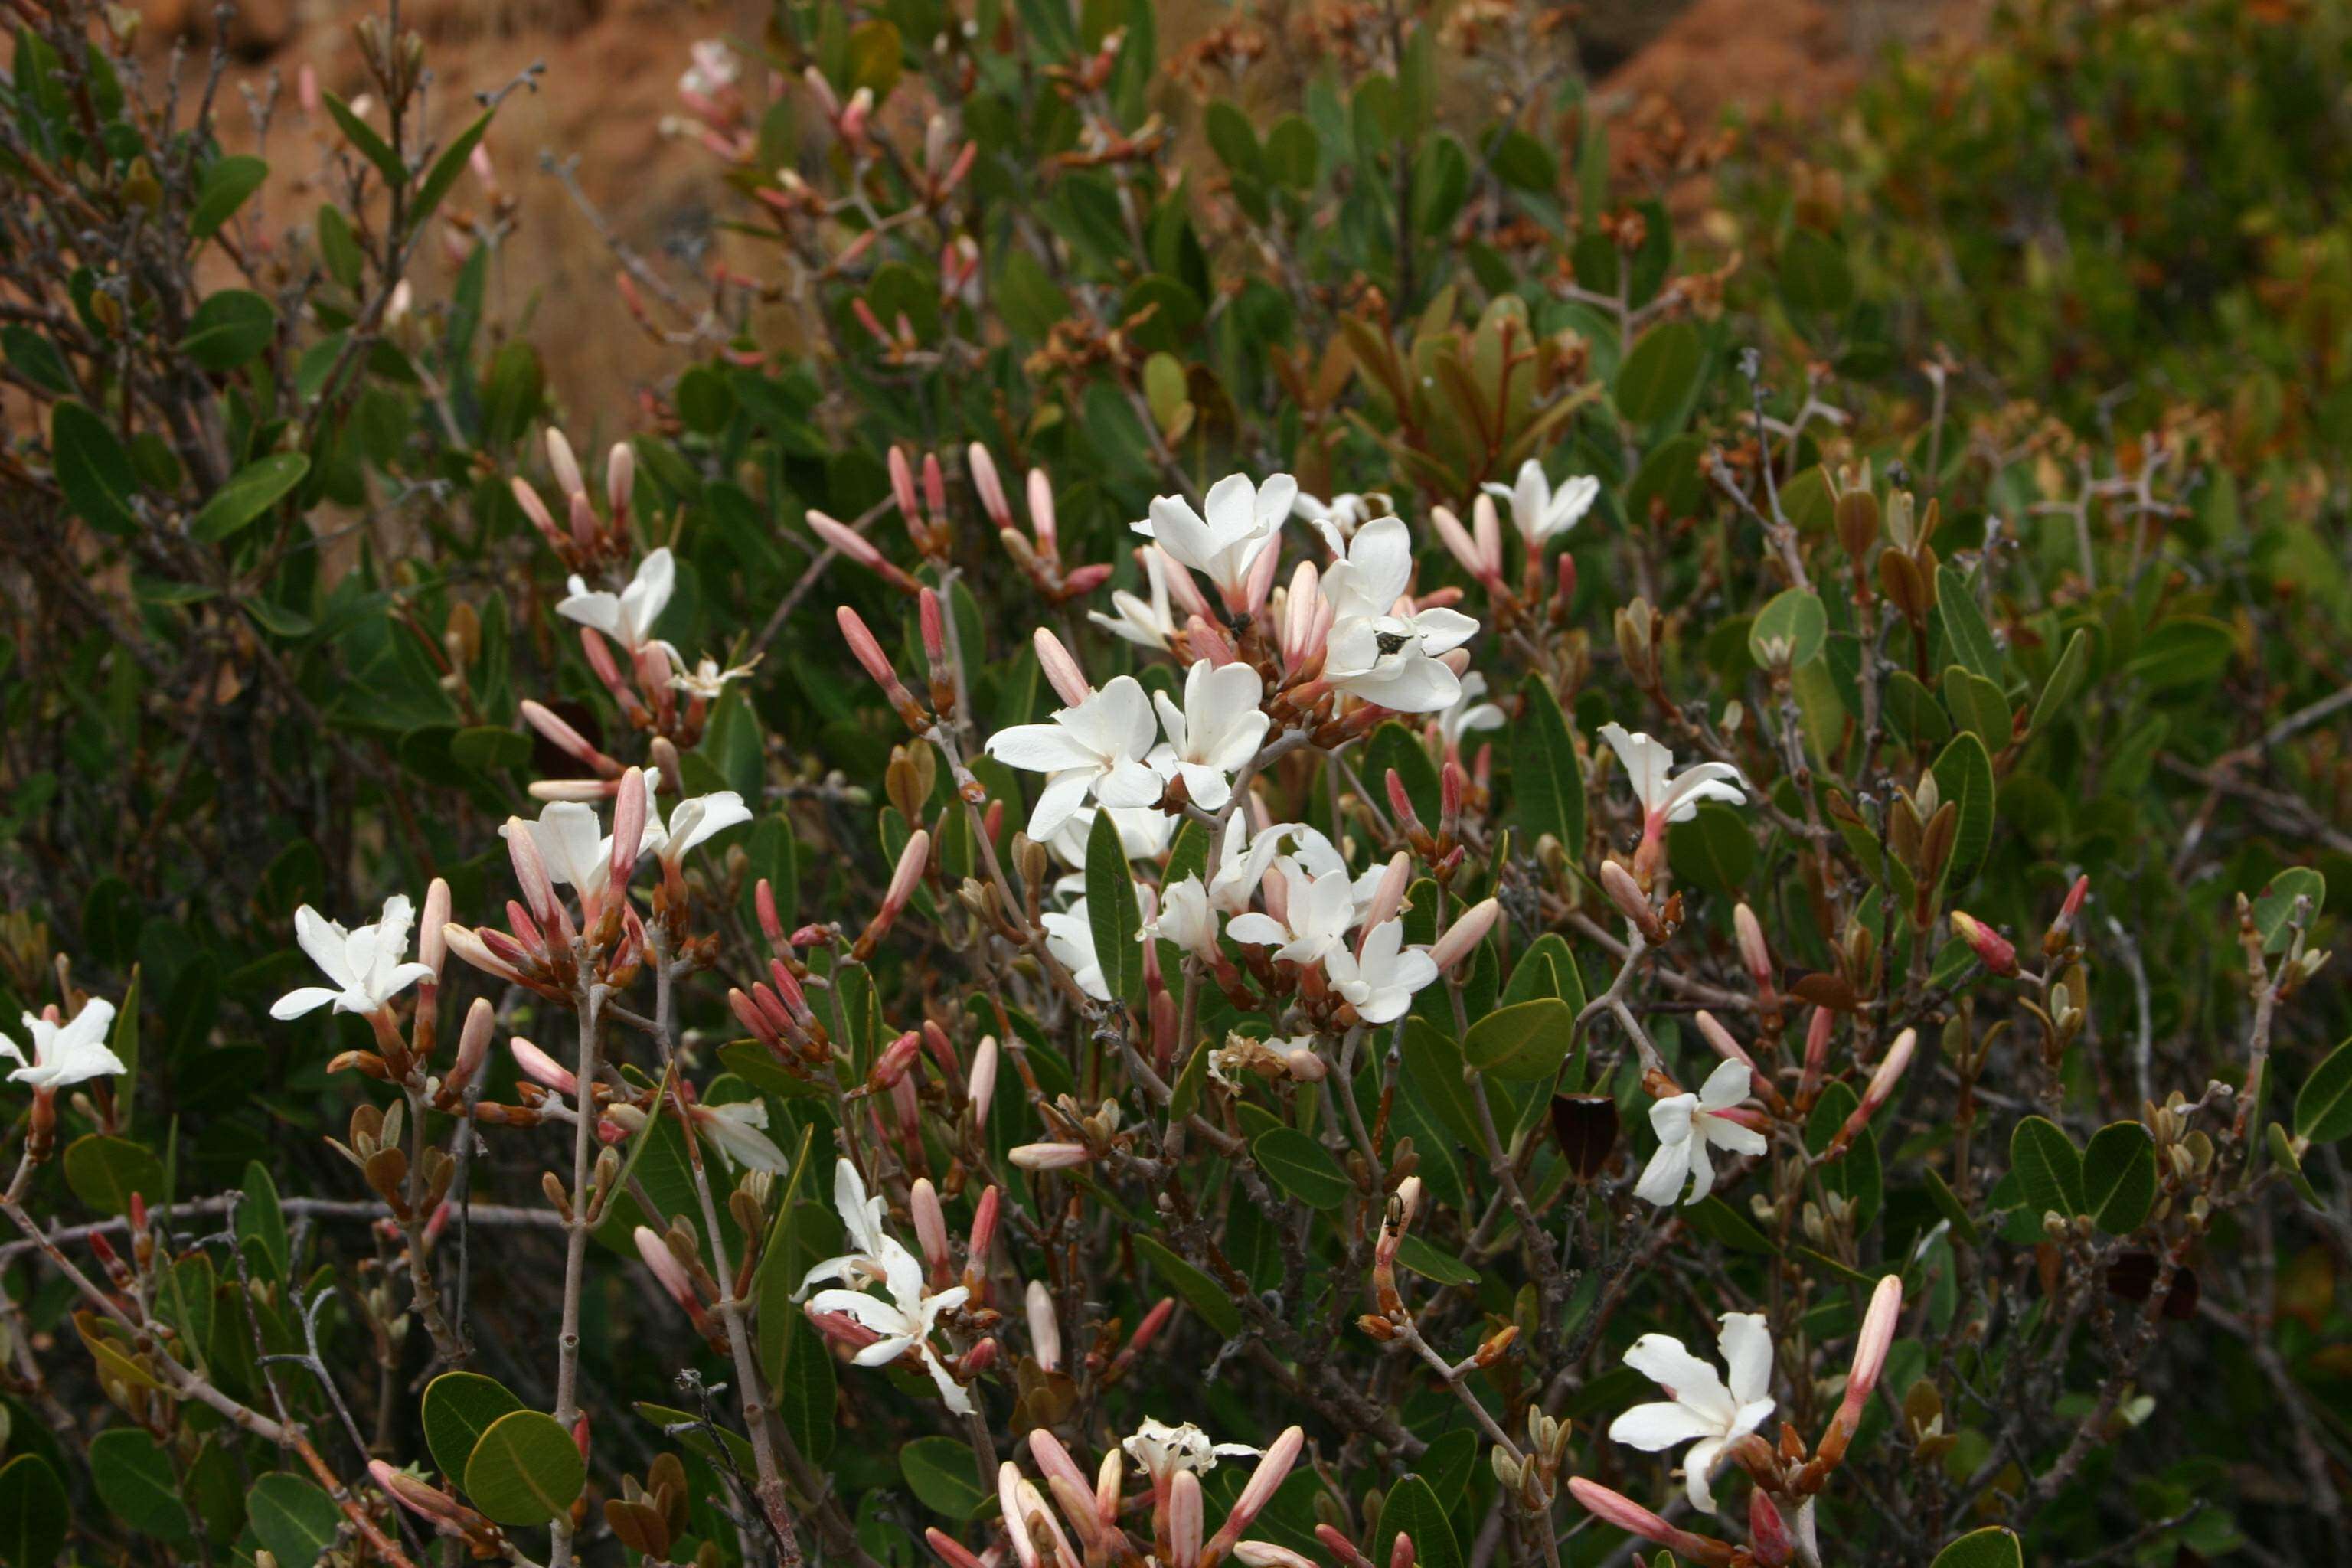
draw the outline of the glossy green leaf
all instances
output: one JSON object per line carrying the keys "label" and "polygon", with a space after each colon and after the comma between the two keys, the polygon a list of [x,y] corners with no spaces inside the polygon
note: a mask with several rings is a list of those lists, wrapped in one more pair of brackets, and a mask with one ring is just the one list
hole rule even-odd
{"label": "glossy green leaf", "polygon": [[427,1447],[440,1471],[455,1482],[462,1482],[469,1461],[483,1435],[501,1417],[524,1408],[522,1401],[497,1381],[483,1374],[458,1371],[441,1373],[426,1386],[421,1404],[421,1416]]}
{"label": "glossy green leaf", "polygon": [[62,1159],[68,1184],[82,1202],[104,1214],[118,1215],[128,1213],[133,1194],[144,1196],[150,1204],[162,1202],[167,1179],[162,1163],[146,1146],[123,1138],[93,1133],[81,1136],[68,1147]]}
{"label": "glossy green leaf", "polygon": [[1995,1526],[1984,1528],[1960,1537],[1943,1548],[1933,1561],[1932,1568],[2024,1568],[2021,1537],[2008,1529]]}
{"label": "glossy green leaf", "polygon": [[1089,923],[1105,986],[1113,998],[1125,1001],[1131,1007],[1141,1006],[1144,991],[1143,953],[1139,935],[1142,922],[1135,882],[1118,828],[1108,809],[1097,811],[1088,837],[1086,877]]}
{"label": "glossy green leaf", "polygon": [[1808,589],[1790,588],[1768,602],[1750,624],[1748,637],[1749,653],[1759,666],[1769,669],[1782,665],[1791,668],[1805,666],[1820,656],[1828,636],[1827,614],[1821,599]]}
{"label": "glossy green leaf", "polygon": [[212,237],[266,180],[269,167],[264,160],[251,155],[235,154],[219,158],[206,171],[199,185],[197,200],[190,216],[190,236],[199,241]]}
{"label": "glossy green leaf", "polygon": [[1354,1188],[1331,1153],[1311,1136],[1287,1125],[1276,1125],[1257,1135],[1251,1142],[1252,1158],[1271,1180],[1288,1194],[1313,1207],[1326,1210],[1339,1208]]}
{"label": "glossy green leaf", "polygon": [[1969,731],[1956,735],[1932,766],[1941,800],[1958,806],[1957,826],[1944,886],[1955,890],[1964,886],[1981,862],[1991,839],[1994,825],[1996,791],[1990,757],[1979,737]]}
{"label": "glossy green leaf", "polygon": [[142,1428],[116,1426],[100,1433],[90,1440],[89,1451],[91,1478],[101,1501],[136,1534],[174,1542],[186,1540],[191,1532],[190,1516],[180,1496],[180,1480],[170,1458],[152,1436]]}
{"label": "glossy green leaf", "polygon": [[2102,1229],[2112,1235],[2127,1235],[2145,1223],[2153,1206],[2158,1186],[2154,1142],[2146,1127],[2137,1121],[2118,1121],[2103,1128],[2093,1136],[2084,1153],[2082,1170],[2085,1208]]}
{"label": "glossy green leaf", "polygon": [[2325,908],[2327,889],[2325,875],[2308,867],[2291,867],[2275,875],[2252,902],[2252,918],[2268,952],[2283,952],[2288,944],[2299,899],[2309,900],[2303,916],[2305,931],[2308,932]]}
{"label": "glossy green leaf", "polygon": [[277,311],[266,297],[247,289],[224,289],[206,297],[197,307],[179,347],[181,351],[205,369],[220,374],[236,369],[260,353],[274,338],[278,324]]}
{"label": "glossy green leaf", "polygon": [[2029,1211],[2035,1215],[2053,1212],[2071,1218],[2087,1211],[2082,1155],[2061,1128],[2044,1117],[2032,1116],[2021,1120],[2011,1137],[2011,1165],[2022,1188]]}
{"label": "glossy green leaf", "polygon": [[1637,341],[1619,368],[1612,393],[1619,414],[1637,426],[1655,424],[1680,413],[1696,391],[1704,372],[1704,349],[1697,328],[1686,320],[1672,320],[1654,326]]}
{"label": "glossy green leaf", "polygon": [[1473,1022],[1463,1043],[1464,1057],[1469,1067],[1501,1079],[1528,1081],[1549,1079],[1566,1058],[1574,1039],[1575,1011],[1557,997],[1539,997],[1496,1009]]}
{"label": "glossy green leaf", "polygon": [[526,1408],[501,1416],[483,1433],[466,1466],[464,1489],[477,1510],[499,1523],[518,1526],[542,1524],[562,1514],[579,1495],[585,1481],[585,1468],[572,1436],[551,1415]]}
{"label": "glossy green leaf", "polygon": [[309,472],[309,458],[299,453],[280,453],[266,456],[247,466],[222,486],[188,523],[189,537],[200,542],[219,542],[244,530],[299,485]]}
{"label": "glossy green leaf", "polygon": [[919,1436],[898,1449],[900,1473],[919,1500],[935,1511],[960,1521],[975,1518],[985,1505],[994,1500],[994,1486],[982,1487],[972,1451],[966,1441],[941,1436]]}
{"label": "glossy green leaf", "polygon": [[51,414],[50,437],[52,460],[57,481],[72,509],[89,526],[106,534],[130,534],[137,525],[130,500],[141,488],[128,455],[105,420],[79,402],[67,398],[57,403]]}
{"label": "glossy green leaf", "polygon": [[283,1470],[266,1473],[256,1479],[246,1497],[247,1522],[263,1548],[275,1554],[280,1568],[312,1568],[338,1541],[344,1519],[339,1507],[324,1489],[304,1476]]}
{"label": "glossy green leaf", "polygon": [[1586,804],[1583,774],[1564,715],[1551,689],[1532,674],[1521,685],[1525,710],[1510,739],[1515,822],[1530,847],[1547,834],[1557,838],[1574,863],[1581,858],[1586,823]]}

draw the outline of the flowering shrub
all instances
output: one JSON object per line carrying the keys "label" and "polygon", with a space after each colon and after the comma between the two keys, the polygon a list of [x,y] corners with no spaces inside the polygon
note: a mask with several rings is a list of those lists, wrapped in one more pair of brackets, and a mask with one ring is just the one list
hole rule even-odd
{"label": "flowering shrub", "polygon": [[[1681,224],[1657,195],[1727,153],[1654,112],[1606,121],[1549,16],[1333,6],[1235,18],[1168,53],[1152,6],[784,5],[761,39],[694,46],[677,126],[709,149],[748,253],[688,281],[616,247],[616,315],[677,345],[681,368],[597,466],[565,437],[529,343],[486,321],[485,279],[510,233],[489,157],[496,99],[444,137],[415,40],[364,24],[372,97],[264,103],[269,159],[314,163],[315,216],[265,215],[261,159],[222,152],[211,109],[142,76],[114,11],[63,4],[17,33],[0,142],[25,198],[1,210],[14,598],[5,963],[13,1173],[0,1200],[0,1558],[424,1562],[1434,1567],[1513,1563],[2326,1560],[2339,1548],[2351,1062],[2326,891],[2347,870],[2341,453],[2302,447],[2202,384],[2063,422],[2076,390],[2040,362],[1972,363],[1889,307],[1920,283],[1827,173]],[[457,264],[446,299],[407,276],[428,244]],[[796,310],[813,355],[769,342],[772,305]],[[2339,37],[2325,5],[2259,24]],[[2343,57],[2305,50],[2336,101]],[[1461,121],[1450,80],[1500,109]]]}

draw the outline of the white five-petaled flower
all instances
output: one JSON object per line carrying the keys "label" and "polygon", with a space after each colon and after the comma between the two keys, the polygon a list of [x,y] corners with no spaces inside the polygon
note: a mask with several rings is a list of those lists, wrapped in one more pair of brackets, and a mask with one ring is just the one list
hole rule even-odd
{"label": "white five-petaled flower", "polygon": [[1360,952],[1342,943],[1323,956],[1324,970],[1333,988],[1351,1005],[1365,1025],[1388,1024],[1403,1015],[1413,994],[1438,978],[1438,967],[1424,949],[1403,950],[1403,922],[1391,919],[1374,927],[1363,936]]}
{"label": "white five-petaled flower", "polygon": [[856,1165],[846,1157],[836,1160],[834,1195],[835,1205],[844,1226],[849,1251],[815,1265],[804,1277],[794,1299],[805,1297],[812,1286],[824,1281],[879,1278],[883,1275],[882,1254],[892,1242],[882,1226],[887,1205],[879,1195],[870,1196]]}
{"label": "white five-petaled flower", "polygon": [[1715,762],[1696,764],[1669,779],[1674,758],[1671,750],[1644,732],[1629,732],[1613,721],[1601,726],[1599,732],[1621,759],[1630,784],[1644,810],[1644,839],[1654,839],[1668,823],[1690,820],[1702,802],[1712,800],[1736,805],[1745,805],[1741,773],[1732,763]]}
{"label": "white five-petaled flower", "polygon": [[1274,957],[1306,965],[1320,963],[1330,953],[1344,947],[1346,931],[1356,922],[1357,910],[1355,884],[1343,865],[1313,874],[1297,857],[1286,857],[1272,868],[1283,878],[1283,916],[1250,910],[1230,921],[1227,931],[1236,942],[1276,948]]}
{"label": "white five-petaled flower", "polygon": [[633,652],[649,645],[660,647],[677,663],[674,650],[652,638],[652,628],[671,598],[675,584],[675,562],[670,551],[666,546],[650,552],[637,568],[629,584],[617,595],[603,590],[592,590],[577,574],[569,578],[569,595],[555,605],[559,615],[607,635]]}
{"label": "white five-petaled flower", "polygon": [[[644,847],[653,849],[666,862],[676,862],[688,851],[730,827],[752,820],[752,813],[737,792],[723,791],[683,800],[672,808],[667,826],[658,826],[649,796]],[[609,858],[609,837],[603,845]]]}
{"label": "white five-petaled flower", "polygon": [[758,1099],[717,1105],[696,1104],[690,1109],[696,1130],[732,1164],[776,1174],[784,1174],[791,1162],[764,1132],[769,1118],[766,1101]]}
{"label": "white five-petaled flower", "polygon": [[1586,475],[1570,479],[1555,491],[1538,459],[1531,458],[1523,462],[1511,487],[1489,480],[1484,487],[1486,492],[1510,503],[1514,523],[1531,551],[1540,551],[1552,537],[1571,531],[1592,507],[1601,489],[1598,479]]}
{"label": "white five-petaled flower", "polygon": [[838,1312],[882,1337],[856,1352],[854,1363],[869,1367],[886,1364],[909,1353],[918,1356],[932,1377],[950,1412],[970,1415],[976,1410],[967,1391],[959,1384],[929,1341],[939,1316],[962,1307],[970,1291],[961,1285],[933,1294],[927,1289],[920,1263],[897,1240],[885,1237],[881,1258],[887,1300],[854,1289],[835,1289],[820,1291],[809,1302],[814,1312]]}
{"label": "white five-petaled flower", "polygon": [[1764,1315],[1735,1312],[1722,1315],[1718,1346],[1729,1381],[1669,1334],[1643,1334],[1624,1355],[1625,1363],[1659,1384],[1668,1399],[1635,1406],[1618,1416],[1608,1430],[1611,1439],[1650,1452],[1664,1451],[1686,1442],[1696,1442],[1684,1459],[1689,1499],[1696,1508],[1712,1513],[1716,1507],[1708,1483],[1711,1471],[1728,1446],[1756,1430],[1775,1406],[1769,1389],[1774,1352]]}
{"label": "white five-petaled flower", "polygon": [[1214,1468],[1220,1458],[1256,1457],[1261,1451],[1246,1445],[1213,1443],[1206,1434],[1191,1422],[1171,1426],[1147,1417],[1135,1434],[1124,1439],[1121,1445],[1129,1458],[1142,1468],[1150,1479],[1155,1490],[1162,1487],[1181,1469],[1202,1475]]}
{"label": "white five-petaled flower", "polygon": [[1220,811],[1231,797],[1230,775],[1254,757],[1272,721],[1259,707],[1264,687],[1255,668],[1241,661],[1219,666],[1205,659],[1193,663],[1187,674],[1181,709],[1163,693],[1152,694],[1168,744],[1155,749],[1149,759],[1162,775],[1181,776],[1192,801],[1206,811]]}
{"label": "white five-petaled flower", "polygon": [[1045,912],[1040,917],[1050,953],[1069,971],[1078,989],[1097,1000],[1108,1002],[1111,996],[1096,945],[1087,898],[1078,898],[1066,912]]}
{"label": "white five-petaled flower", "polygon": [[28,1058],[16,1041],[0,1034],[0,1054],[21,1064],[8,1076],[37,1090],[52,1091],[93,1079],[121,1074],[128,1069],[107,1043],[117,1013],[113,1003],[92,997],[69,1022],[59,1025],[27,1011],[20,1018],[31,1044],[32,1054]]}
{"label": "white five-petaled flower", "polygon": [[1696,1093],[1686,1092],[1658,1100],[1650,1108],[1651,1123],[1661,1142],[1636,1184],[1635,1194],[1663,1207],[1683,1201],[1684,1183],[1692,1177],[1687,1202],[1697,1203],[1710,1193],[1715,1178],[1708,1151],[1710,1145],[1739,1154],[1760,1155],[1768,1150],[1764,1134],[1724,1114],[1742,1103],[1751,1094],[1752,1070],[1745,1061],[1728,1059],[1719,1063]]}
{"label": "white five-petaled flower", "polygon": [[1124,590],[1113,590],[1111,600],[1116,616],[1090,610],[1087,617],[1122,640],[1164,652],[1178,627],[1171,613],[1167,577],[1168,557],[1156,545],[1138,551],[1148,583],[1148,601]]}
{"label": "white five-petaled flower", "polygon": [[986,752],[1011,767],[1046,773],[1048,778],[1033,808],[1026,832],[1035,840],[1050,839],[1090,795],[1102,806],[1150,806],[1160,800],[1163,784],[1146,761],[1156,733],[1152,707],[1141,686],[1130,677],[1120,675],[1076,706],[1057,710],[1049,722],[1013,726],[989,738]]}
{"label": "white five-petaled flower", "polygon": [[1290,514],[1297,493],[1296,480],[1287,475],[1272,475],[1261,485],[1240,474],[1225,477],[1211,488],[1204,500],[1205,516],[1180,496],[1155,497],[1147,519],[1132,524],[1133,531],[1154,540],[1172,560],[1208,577],[1230,605],[1239,603],[1258,555],[1275,545],[1280,528]]}
{"label": "white five-petaled flower", "polygon": [[1349,542],[1347,555],[1322,575],[1320,587],[1335,616],[1327,642],[1326,677],[1340,690],[1399,712],[1433,712],[1448,708],[1460,697],[1460,680],[1438,657],[1458,647],[1478,629],[1475,620],[1444,607],[1416,611],[1403,600],[1413,565],[1410,535],[1401,520],[1383,517],[1363,525]]}
{"label": "white five-petaled flower", "polygon": [[[613,837],[604,829],[594,808],[583,802],[556,801],[544,805],[538,818],[525,825],[552,883],[573,887],[584,902],[600,899],[610,879]],[[655,795],[656,773],[641,773],[646,805],[638,852],[660,852],[674,859],[687,847],[750,816],[739,798],[729,791],[680,803],[672,813],[673,822],[682,818],[690,842],[675,851],[667,847],[673,835],[663,825]],[[728,816],[729,810],[742,811],[741,816]],[[512,824],[500,829],[505,837]]]}
{"label": "white five-petaled flower", "polygon": [[1375,517],[1393,515],[1393,505],[1389,496],[1381,493],[1360,494],[1348,491],[1334,496],[1327,502],[1301,491],[1293,502],[1294,514],[1314,527],[1333,556],[1345,555],[1349,542],[1360,527]]}
{"label": "white five-petaled flower", "polygon": [[396,894],[385,901],[377,922],[348,931],[306,904],[297,910],[295,921],[298,942],[333,985],[299,988],[279,998],[271,1007],[271,1016],[282,1021],[299,1017],[331,1002],[336,1012],[373,1014],[415,982],[432,977],[434,969],[421,963],[404,962],[415,917],[409,898]]}
{"label": "white five-petaled flower", "polygon": [[1199,877],[1188,876],[1161,890],[1159,910],[1139,934],[1143,937],[1173,942],[1188,952],[1205,959],[1213,959],[1217,952],[1218,928],[1216,912]]}
{"label": "white five-petaled flower", "polygon": [[1482,700],[1488,689],[1485,676],[1473,670],[1460,678],[1460,695],[1454,703],[1439,713],[1437,721],[1441,737],[1448,753],[1457,753],[1464,738],[1471,732],[1500,728],[1507,721],[1500,706]]}

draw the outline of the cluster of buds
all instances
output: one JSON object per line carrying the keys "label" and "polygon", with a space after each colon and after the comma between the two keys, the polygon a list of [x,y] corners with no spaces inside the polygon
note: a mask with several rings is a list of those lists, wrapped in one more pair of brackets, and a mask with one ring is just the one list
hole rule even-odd
{"label": "cluster of buds", "polygon": [[[442,928],[449,949],[485,972],[558,1001],[573,1002],[583,960],[598,980],[616,989],[625,988],[640,968],[648,944],[646,928],[626,889],[646,837],[652,793],[641,770],[625,769],[615,792],[611,837],[602,853],[559,868],[579,895],[582,914],[576,925],[567,902],[559,895],[534,823],[511,816],[502,831],[522,900],[507,900],[508,931],[448,924]],[[578,803],[556,803],[548,813],[586,811]],[[593,817],[584,829],[593,835]]]}
{"label": "cluster of buds", "polygon": [[534,487],[519,474],[509,481],[512,494],[523,512],[570,571],[583,574],[628,562],[632,552],[630,508],[634,490],[635,450],[625,442],[615,443],[608,454],[605,475],[606,515],[599,516],[573,448],[561,431],[551,426],[545,439],[551,473],[562,495],[567,520],[560,525]]}
{"label": "cluster of buds", "polygon": [[1548,1511],[1565,1470],[1571,1431],[1570,1424],[1546,1415],[1538,1402],[1529,1402],[1525,1447],[1517,1458],[1499,1444],[1490,1451],[1490,1463],[1498,1484],[1515,1498],[1523,1510],[1545,1520],[1544,1528],[1549,1528]]}
{"label": "cluster of buds", "polygon": [[668,1561],[672,1545],[687,1531],[688,1519],[688,1486],[682,1462],[675,1453],[662,1453],[653,1459],[642,1482],[633,1475],[623,1476],[621,1495],[607,1499],[602,1508],[606,1523],[624,1545],[654,1562]]}
{"label": "cluster of buds", "polygon": [[1024,534],[1018,526],[992,457],[983,446],[976,442],[968,447],[967,458],[971,479],[983,510],[1008,554],[1048,603],[1060,605],[1099,588],[1112,575],[1109,564],[1091,564],[1067,569],[1059,556],[1055,502],[1049,476],[1042,468],[1030,469],[1024,489],[1031,531]]}
{"label": "cluster of buds", "polygon": [[1086,1165],[1105,1155],[1119,1142],[1120,1107],[1116,1100],[1105,1099],[1096,1111],[1087,1114],[1070,1096],[1065,1094],[1050,1104],[1038,1107],[1057,1136],[1055,1140],[1020,1145],[1009,1150],[1007,1158],[1017,1167],[1037,1173]]}
{"label": "cluster of buds", "polygon": [[404,1145],[406,1103],[395,1099],[386,1110],[366,1102],[354,1109],[348,1126],[348,1142],[328,1139],[326,1143],[361,1171],[368,1186],[404,1227],[436,1211],[456,1174],[454,1160],[442,1150],[428,1144],[420,1146],[416,1173],[419,1192],[415,1203],[410,1199],[410,1158]]}
{"label": "cluster of buds", "polygon": [[[642,1261],[713,1351],[723,1355],[730,1352],[725,1327],[711,1316],[704,1302],[720,1300],[718,1286],[701,1259],[699,1244],[687,1217],[674,1216],[667,1230],[658,1232],[645,1225],[635,1227],[632,1237]],[[744,1267],[751,1268],[751,1258],[746,1258]]]}

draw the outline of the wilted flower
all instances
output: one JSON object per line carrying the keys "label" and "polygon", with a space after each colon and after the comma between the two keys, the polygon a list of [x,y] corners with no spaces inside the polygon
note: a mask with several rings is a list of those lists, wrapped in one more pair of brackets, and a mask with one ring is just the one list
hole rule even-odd
{"label": "wilted flower", "polygon": [[302,949],[333,985],[299,988],[279,998],[271,1007],[271,1016],[282,1021],[299,1017],[331,1002],[337,1013],[371,1014],[383,1007],[401,991],[435,974],[429,964],[404,961],[415,916],[410,900],[404,893],[386,900],[376,923],[348,931],[306,904],[296,910],[296,936]]}
{"label": "wilted flower", "polygon": [[1245,1445],[1213,1443],[1201,1428],[1190,1422],[1172,1426],[1147,1417],[1134,1434],[1120,1444],[1127,1455],[1144,1469],[1157,1490],[1163,1488],[1179,1469],[1204,1474],[1215,1468],[1219,1458],[1255,1458],[1261,1450]]}
{"label": "wilted flower", "polygon": [[1775,1406],[1769,1392],[1773,1344],[1763,1314],[1734,1312],[1722,1315],[1718,1346],[1729,1383],[1708,1363],[1692,1354],[1676,1337],[1662,1333],[1643,1334],[1625,1354],[1624,1363],[1660,1384],[1668,1399],[1633,1407],[1617,1417],[1608,1429],[1611,1439],[1653,1453],[1696,1442],[1684,1459],[1689,1500],[1699,1510],[1712,1513],[1716,1506],[1708,1482],[1712,1469],[1730,1444],[1756,1430]]}

